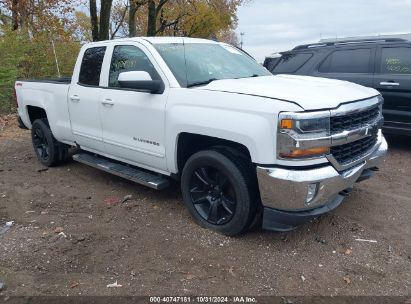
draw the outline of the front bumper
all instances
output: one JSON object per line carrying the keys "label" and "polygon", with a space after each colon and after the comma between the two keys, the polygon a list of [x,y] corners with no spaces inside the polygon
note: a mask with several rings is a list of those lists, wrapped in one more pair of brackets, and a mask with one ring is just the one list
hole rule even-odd
{"label": "front bumper", "polygon": [[[360,163],[342,172],[337,171],[332,165],[311,169],[304,170],[277,168],[257,167],[257,174],[261,199],[264,207],[263,228],[270,230],[290,230],[294,228],[298,225],[312,218],[335,209],[342,201],[346,190],[351,188],[356,183],[372,176],[376,168],[387,152],[388,146],[385,138],[381,135],[378,148],[364,160]],[[316,184],[317,188],[314,198],[308,203],[306,202],[307,198],[308,188],[309,184]]]}

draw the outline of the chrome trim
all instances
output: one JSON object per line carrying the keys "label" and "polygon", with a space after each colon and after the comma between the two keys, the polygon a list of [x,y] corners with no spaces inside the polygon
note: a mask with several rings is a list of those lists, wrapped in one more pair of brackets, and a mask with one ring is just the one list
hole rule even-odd
{"label": "chrome trim", "polygon": [[380,114],[374,121],[360,128],[353,130],[343,131],[343,132],[331,135],[331,146],[337,146],[342,145],[356,141],[363,138],[371,136],[375,133],[376,129],[380,130],[383,125],[383,118]]}
{"label": "chrome trim", "polygon": [[383,141],[383,137],[381,129],[379,129],[377,143],[371,148],[368,151],[364,152],[363,156],[351,162],[346,164],[342,164],[338,162],[332,154],[330,154],[326,155],[326,157],[330,162],[333,166],[333,167],[339,171],[341,171],[345,170],[362,162],[366,159],[372,154],[379,148]]}
{"label": "chrome trim", "polygon": [[[277,142],[278,143],[277,154],[277,159],[293,162],[304,161],[321,158],[326,156],[328,160],[336,162],[335,158],[328,155],[323,155],[310,158],[291,159],[279,157],[281,153],[290,153],[293,148],[303,149],[307,149],[319,147],[330,147],[337,146],[353,142],[376,133],[371,130],[376,128],[381,129],[383,124],[382,107],[383,98],[379,95],[369,99],[340,105],[338,108],[324,111],[310,112],[285,112],[279,114]],[[375,120],[360,128],[353,130],[348,130],[335,134],[331,134],[326,132],[301,134],[293,130],[286,132],[281,132],[280,127],[281,120],[286,118],[293,119],[311,119],[328,117],[343,116],[361,112],[369,110],[379,104],[379,115]],[[337,165],[333,165],[342,170],[347,168],[347,166]],[[356,160],[352,165],[359,163]]]}
{"label": "chrome trim", "polygon": [[400,83],[392,82],[380,82],[380,85],[383,86],[400,86]]}
{"label": "chrome trim", "polygon": [[283,112],[279,114],[279,126],[280,124],[282,119],[293,119],[298,120],[311,119],[322,118],[326,118],[330,117],[330,112],[331,111],[327,110],[326,111],[322,111],[304,112]]}
{"label": "chrome trim", "polygon": [[[358,140],[372,135],[373,134],[372,130],[376,128],[381,129],[383,123],[383,119],[381,115],[372,122],[367,125],[357,129],[345,131],[336,134],[330,135],[318,134],[318,137],[296,137],[294,132],[293,134],[285,133],[279,133],[279,141],[280,147],[289,147],[293,148],[306,149],[318,147],[330,147],[337,146],[353,142]],[[280,152],[287,152],[289,151],[281,150],[280,148]]]}
{"label": "chrome trim", "polygon": [[[381,134],[380,142],[377,148],[359,163],[344,171],[340,172],[330,165],[318,168],[303,170],[280,168],[257,167],[257,176],[261,199],[264,207],[288,211],[302,211],[317,208],[325,205],[338,195],[341,191],[352,187],[366,169],[378,166],[387,152],[387,143]],[[306,203],[308,185],[314,183],[318,183],[318,190],[316,195],[310,203]]]}
{"label": "chrome trim", "polygon": [[344,104],[341,105],[335,109],[331,109],[330,112],[330,116],[334,117],[335,116],[343,116],[356,113],[365,111],[377,105],[382,103],[382,99],[381,95],[379,95],[372,98],[356,102]]}

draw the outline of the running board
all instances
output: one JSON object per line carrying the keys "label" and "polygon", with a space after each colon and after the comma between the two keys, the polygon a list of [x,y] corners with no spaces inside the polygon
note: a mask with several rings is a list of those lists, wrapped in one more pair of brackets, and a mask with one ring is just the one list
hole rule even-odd
{"label": "running board", "polygon": [[95,168],[132,181],[157,190],[161,190],[169,186],[169,180],[165,177],[159,174],[149,172],[145,170],[134,167],[124,164],[116,162],[94,155],[86,153],[81,153],[73,155],[73,160],[77,161]]}

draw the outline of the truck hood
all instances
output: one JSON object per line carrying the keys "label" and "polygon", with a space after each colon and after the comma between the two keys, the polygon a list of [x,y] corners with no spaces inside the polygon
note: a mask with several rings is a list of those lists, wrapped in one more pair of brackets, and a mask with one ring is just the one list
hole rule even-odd
{"label": "truck hood", "polygon": [[269,76],[249,78],[220,80],[214,81],[206,86],[198,87],[195,89],[227,92],[257,96],[288,101],[295,103],[306,110],[314,110],[335,108],[344,103],[370,98],[380,94],[376,90],[345,81],[335,80],[316,77],[288,75],[277,75],[275,76]]}

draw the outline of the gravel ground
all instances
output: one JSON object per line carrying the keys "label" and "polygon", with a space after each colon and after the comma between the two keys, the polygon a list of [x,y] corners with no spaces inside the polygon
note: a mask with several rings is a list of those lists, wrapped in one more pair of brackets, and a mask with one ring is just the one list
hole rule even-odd
{"label": "gravel ground", "polygon": [[[45,170],[36,159],[31,145],[29,132],[18,129],[14,122],[14,117],[0,119],[0,282],[6,283],[0,295],[164,295],[215,294],[236,295],[410,295],[411,289],[411,140],[407,138],[389,138],[390,151],[377,177],[357,185],[350,197],[335,211],[288,233],[277,233],[258,230],[238,238],[229,238],[201,228],[194,224],[182,203],[178,184],[163,192],[154,191],[89,167],[73,162],[60,167]],[[127,195],[132,195],[132,199],[122,204],[112,204]],[[15,222],[7,232],[1,229],[9,221]],[[115,281],[123,287],[108,288]],[[356,237],[377,242],[358,242]]]}

